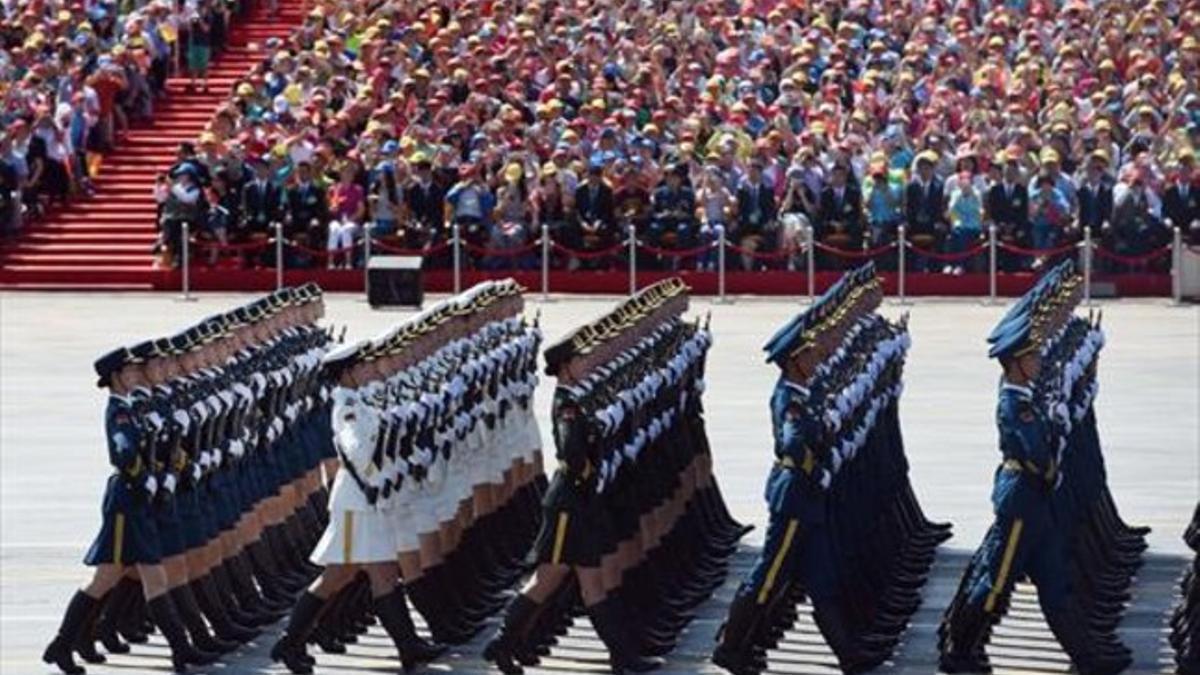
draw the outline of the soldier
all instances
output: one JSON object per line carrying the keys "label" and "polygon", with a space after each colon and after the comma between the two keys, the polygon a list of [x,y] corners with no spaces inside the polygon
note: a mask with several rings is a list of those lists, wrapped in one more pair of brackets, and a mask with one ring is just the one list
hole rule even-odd
{"label": "soldier", "polygon": [[95,568],[91,582],[76,593],[69,604],[57,635],[43,654],[43,661],[69,674],[82,674],[86,669],[74,663],[71,652],[83,639],[100,601],[133,567],[142,586],[150,616],[169,642],[174,670],[185,673],[188,665],[206,665],[216,660],[217,654],[200,650],[191,644],[168,590],[168,576],[162,565],[162,549],[151,504],[159,489],[150,452],[150,428],[146,415],[150,413],[133,398],[134,391],[147,383],[141,361],[124,347],[106,355],[96,362],[95,369],[99,377],[98,386],[108,388],[110,392],[105,421],[110,463],[115,470],[108,480],[102,512],[104,524],[84,559],[86,564]]}
{"label": "soldier", "polygon": [[1069,410],[1048,407],[1046,386],[1041,379],[1046,347],[1059,335],[1078,299],[1078,285],[1069,265],[1055,269],[1018,302],[992,334],[989,356],[1000,361],[1002,373],[997,413],[1002,461],[995,474],[993,502],[996,518],[957,597],[949,610],[940,665],[947,672],[991,672],[981,646],[988,627],[998,615],[1014,581],[1027,574],[1037,587],[1040,604],[1050,628],[1080,673],[1118,673],[1132,662],[1126,649],[1095,634],[1073,583],[1067,540],[1075,523],[1064,496],[1057,493],[1063,485],[1062,454],[1068,447],[1064,422],[1069,421]]}
{"label": "soldier", "polygon": [[646,672],[662,665],[655,656],[673,648],[673,637],[687,623],[686,608],[706,598],[725,573],[718,563],[745,530],[716,513],[717,492],[707,471],[699,402],[707,333],[685,325],[678,317],[686,308],[685,287],[676,279],[653,286],[546,351],[547,372],[558,377],[552,412],[559,467],[543,500],[544,520],[531,556],[538,566],[532,580],[509,606],[503,625],[483,653],[505,673],[522,673],[522,665],[532,665],[565,626],[577,592],[608,652],[613,672]]}
{"label": "soldier", "polygon": [[896,409],[903,361],[909,342],[905,323],[893,324],[873,313],[882,295],[872,264],[843,275],[811,308],[788,323],[769,340],[764,350],[782,372],[770,402],[777,460],[767,480],[766,495],[771,516],[763,553],[735,596],[712,661],[735,674],[757,673],[766,667],[765,649],[773,646],[796,616],[792,605],[803,591],[812,600],[814,619],[845,673],[866,671],[885,661],[919,602],[918,592],[933,558],[933,549],[948,537],[948,526],[926,522],[908,483]]}
{"label": "soldier", "polygon": [[284,663],[292,673],[312,673],[313,660],[305,652],[305,642],[326,600],[355,579],[360,571],[365,572],[369,581],[373,610],[395,644],[406,669],[438,657],[446,648],[419,638],[409,615],[403,587],[399,585],[395,543],[389,515],[375,508],[383,482],[375,452],[380,430],[380,417],[368,402],[379,379],[372,362],[378,355],[366,344],[353,344],[336,350],[325,357],[322,366],[326,376],[339,384],[331,395],[333,428],[340,464],[330,495],[330,523],[313,553],[313,561],[326,568],[297,602],[284,634],[271,650],[272,660]]}

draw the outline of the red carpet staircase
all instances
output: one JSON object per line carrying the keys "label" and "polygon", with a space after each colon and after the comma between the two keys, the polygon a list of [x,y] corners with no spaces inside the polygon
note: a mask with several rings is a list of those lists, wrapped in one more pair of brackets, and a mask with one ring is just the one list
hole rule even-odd
{"label": "red carpet staircase", "polygon": [[151,249],[156,238],[154,190],[155,175],[172,165],[179,142],[197,139],[217,108],[228,98],[232,84],[263,57],[262,44],[270,37],[282,37],[301,22],[301,0],[280,0],[278,17],[268,18],[265,8],[256,8],[231,28],[228,47],[212,61],[208,93],[186,92],[187,78],[172,78],[167,85],[168,95],[157,102],[153,120],[133,127],[115,150],[104,157],[98,176],[94,178],[95,195],[78,198],[66,207],[53,208],[40,222],[30,225],[14,240],[0,249],[0,288],[148,289],[166,287],[172,272],[154,269]]}

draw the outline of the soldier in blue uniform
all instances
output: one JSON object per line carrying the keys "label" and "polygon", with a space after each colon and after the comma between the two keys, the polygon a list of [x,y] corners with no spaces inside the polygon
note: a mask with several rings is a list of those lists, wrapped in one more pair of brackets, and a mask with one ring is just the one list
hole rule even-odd
{"label": "soldier in blue uniform", "polygon": [[1037,588],[1040,603],[1049,627],[1081,673],[1098,675],[1120,672],[1132,662],[1126,652],[1103,648],[1091,631],[1073,593],[1068,562],[1068,514],[1062,513],[1054,494],[1064,478],[1060,470],[1060,430],[1048,416],[1037,385],[1042,365],[1042,345],[1060,328],[1064,298],[1056,276],[1038,285],[1012,309],[993,333],[989,356],[999,360],[1003,372],[996,416],[1002,460],[995,475],[992,497],[995,520],[980,548],[961,594],[949,611],[940,665],[945,672],[991,672],[981,646],[987,629],[1000,610],[1001,603],[1014,582],[1027,574]]}
{"label": "soldier in blue uniform", "polygon": [[162,565],[162,550],[151,505],[160,487],[154,471],[147,408],[134,398],[135,390],[147,384],[141,362],[129,349],[121,348],[104,356],[94,364],[101,386],[111,390],[105,420],[109,459],[114,471],[108,480],[102,508],[103,525],[85,558],[86,564],[95,568],[91,582],[72,597],[56,637],[43,653],[43,660],[70,675],[80,675],[86,670],[74,662],[71,652],[85,640],[90,640],[90,625],[102,600],[117,584],[131,567],[135,569],[142,586],[150,616],[168,640],[175,670],[183,673],[189,665],[205,665],[214,662],[218,655],[197,649],[190,642],[168,590],[167,574]]}

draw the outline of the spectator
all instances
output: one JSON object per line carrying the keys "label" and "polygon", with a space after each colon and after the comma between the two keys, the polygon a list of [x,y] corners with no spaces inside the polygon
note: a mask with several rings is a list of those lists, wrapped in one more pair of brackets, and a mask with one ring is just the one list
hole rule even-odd
{"label": "spectator", "polygon": [[230,232],[240,221],[240,198],[227,173],[220,171],[214,174],[208,200],[211,205],[208,211],[204,233],[207,239],[218,244],[209,248],[208,263],[215,266],[221,254],[220,248],[230,244]]}
{"label": "spectator", "polygon": [[254,178],[243,187],[240,212],[243,232],[246,238],[264,240],[273,235],[273,225],[283,221],[283,213],[284,197],[282,189],[272,181],[270,157],[251,158],[251,162],[254,172]]}
{"label": "spectator", "polygon": [[[374,239],[395,236],[399,230],[399,222],[403,217],[406,221],[404,193],[403,187],[406,177],[397,173],[398,165],[391,161],[383,161],[371,172],[370,189],[368,201],[373,222],[369,233]],[[406,166],[400,163],[400,167]]]}
{"label": "spectator", "polygon": [[561,238],[562,231],[566,227],[569,208],[568,201],[562,185],[558,167],[551,163],[547,163],[542,167],[538,186],[530,196],[534,229],[540,231],[544,225],[552,238]]}
{"label": "spectator", "polygon": [[[983,214],[983,200],[970,174],[964,171],[957,178],[954,189],[950,193],[948,205],[948,216],[951,228],[949,233],[948,252],[958,253],[966,250],[979,241],[982,234]],[[945,265],[941,271],[945,274],[962,275],[966,266],[960,262]]]}
{"label": "spectator", "polygon": [[588,168],[587,179],[577,188],[574,199],[574,218],[573,231],[568,238],[568,246],[593,251],[604,248],[617,239],[617,230],[614,195],[612,189],[603,179],[603,165],[593,162]]}
{"label": "spectator", "polygon": [[467,164],[460,169],[460,180],[450,190],[445,197],[448,213],[448,219],[460,228],[460,235],[472,245],[481,246],[486,243],[490,225],[490,215],[495,206],[495,196],[480,179],[478,169],[475,165]]}
{"label": "spectator", "polygon": [[1107,165],[1107,153],[1102,150],[1095,150],[1089,156],[1086,164],[1084,177],[1078,189],[1079,208],[1077,214],[1077,221],[1079,229],[1088,228],[1097,236],[1108,229],[1113,210],[1113,195],[1112,184],[1105,172]]}
{"label": "spectator", "polygon": [[[531,218],[529,197],[525,185],[522,167],[516,163],[511,163],[504,169],[503,176],[504,182],[496,191],[496,204],[488,241],[489,248],[496,250],[513,249],[522,246],[529,240]],[[520,264],[519,258],[507,255],[497,256],[484,262],[491,268],[508,268],[515,264]]]}
{"label": "spectator", "polygon": [[1158,245],[1161,241],[1161,225],[1155,212],[1153,196],[1147,185],[1147,176],[1145,170],[1131,167],[1114,190],[1114,214],[1107,243],[1115,253],[1127,256],[1134,256],[1142,254]]}
{"label": "spectator", "polygon": [[360,227],[366,213],[366,202],[363,187],[357,181],[359,171],[356,163],[348,161],[343,164],[338,172],[339,180],[328,190],[329,219],[327,245],[327,268],[332,269],[340,267],[353,267],[355,255],[352,249],[361,233]]}
{"label": "spectator", "polygon": [[[924,249],[939,249],[946,234],[945,217],[945,198],[943,181],[935,175],[935,166],[938,161],[936,153],[927,150],[916,156],[916,175],[906,188],[905,201],[908,240],[916,247]],[[914,256],[918,269],[924,271],[928,264],[923,256]]]}
{"label": "spectator", "polygon": [[687,183],[687,167],[682,164],[676,164],[668,167],[662,183],[654,190],[651,200],[650,242],[659,248],[672,248],[681,247],[681,242],[695,241],[698,230],[696,218],[696,195]]}
{"label": "spectator", "polygon": [[[1057,186],[1056,177],[1049,172],[1043,172],[1038,176],[1029,196],[1032,246],[1035,250],[1044,251],[1056,247],[1062,238],[1064,230],[1070,222],[1071,208],[1068,199]],[[1034,270],[1039,268],[1046,263],[1046,255],[1040,255],[1033,262]]]}
{"label": "spectator", "polygon": [[765,177],[761,162],[756,160],[751,163],[749,171],[738,192],[737,226],[732,238],[747,252],[742,253],[742,269],[753,270],[755,266],[753,253],[763,248],[767,234],[773,227],[775,216],[775,205],[773,189]]}
{"label": "spectator", "polygon": [[873,248],[885,245],[895,240],[897,228],[904,218],[904,190],[902,173],[889,168],[885,157],[879,152],[872,160],[869,166],[868,175],[863,181],[864,203],[866,214],[868,233],[868,245]]}
{"label": "spectator", "polygon": [[[705,167],[696,196],[697,208],[700,224],[698,241],[680,241],[681,245],[687,248],[710,244],[718,239],[734,220],[737,212],[737,199],[727,186],[727,175],[718,164],[710,164]],[[715,256],[707,251],[699,254],[696,260],[696,268],[706,270],[715,269]],[[674,259],[673,266],[678,266],[679,259]]]}
{"label": "spectator", "polygon": [[[1004,166],[1001,182],[992,186],[985,202],[987,218],[996,226],[998,240],[1008,245],[1025,246],[1030,245],[1029,204],[1028,192],[1022,180],[1019,160],[1002,152],[996,159],[995,164]],[[999,265],[1008,272],[1016,265],[1008,255],[1000,257]]]}
{"label": "spectator", "polygon": [[[329,209],[325,190],[315,183],[312,161],[304,160],[297,164],[297,171],[294,184],[286,191],[286,209],[284,213],[284,236],[288,240],[310,250],[327,241]],[[289,266],[303,267],[312,265],[311,253],[302,249],[291,256]]]}
{"label": "spectator", "polygon": [[431,163],[428,157],[422,153],[416,153],[412,163],[414,176],[405,190],[405,204],[408,216],[405,226],[406,245],[414,249],[430,243],[436,243],[445,240],[443,202],[445,198],[445,190],[435,181]]}
{"label": "spectator", "polygon": [[1192,245],[1200,244],[1200,186],[1197,185],[1194,155],[1190,152],[1182,152],[1179,157],[1174,173],[1174,180],[1164,193],[1163,206],[1164,223],[1168,228],[1179,227],[1185,241]]}
{"label": "spectator", "polygon": [[820,204],[820,212],[817,228],[817,238],[827,246],[845,249],[853,249],[861,246],[862,228],[862,198],[858,188],[848,183],[849,170],[844,163],[838,162],[832,166],[829,183],[821,193]]}
{"label": "spectator", "polygon": [[779,248],[789,253],[787,260],[787,270],[792,271],[796,269],[795,253],[800,247],[800,238],[804,230],[813,226],[819,213],[818,195],[812,192],[805,180],[805,169],[793,165],[787,170],[784,196],[780,205],[777,232],[777,240]]}
{"label": "spectator", "polygon": [[172,174],[171,183],[162,206],[161,227],[164,245],[159,263],[159,267],[179,268],[183,234],[183,225],[187,224],[190,232],[198,232],[199,227],[205,224],[208,209],[195,168],[187,163]]}

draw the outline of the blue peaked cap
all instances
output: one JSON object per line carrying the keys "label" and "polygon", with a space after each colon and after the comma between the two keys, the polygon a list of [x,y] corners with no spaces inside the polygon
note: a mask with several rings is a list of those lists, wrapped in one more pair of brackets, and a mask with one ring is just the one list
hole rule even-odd
{"label": "blue peaked cap", "polygon": [[768,340],[763,349],[767,354],[767,362],[780,363],[795,347],[807,331],[818,323],[825,314],[839,303],[855,288],[873,279],[876,276],[874,262],[869,263],[846,273],[817,298],[811,306],[787,322]]}

